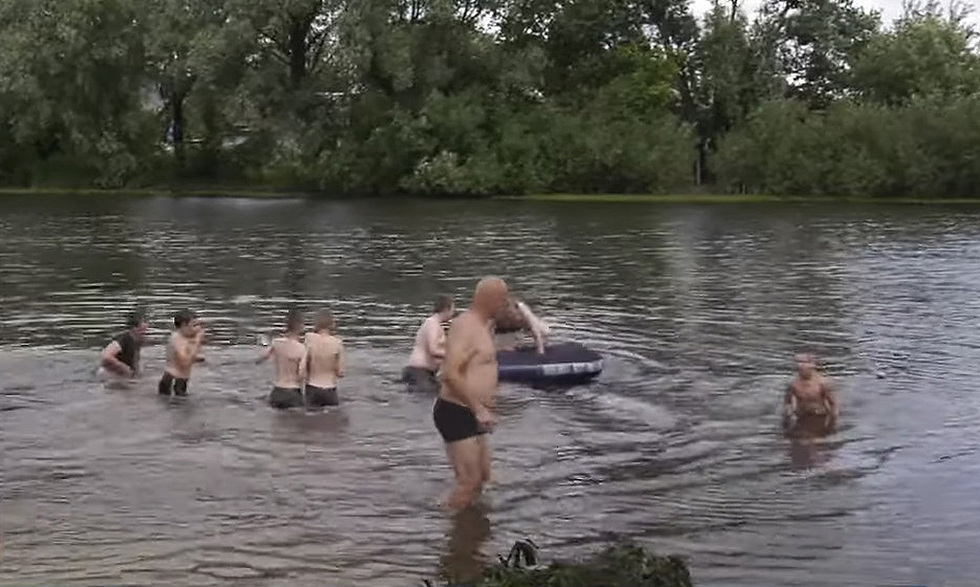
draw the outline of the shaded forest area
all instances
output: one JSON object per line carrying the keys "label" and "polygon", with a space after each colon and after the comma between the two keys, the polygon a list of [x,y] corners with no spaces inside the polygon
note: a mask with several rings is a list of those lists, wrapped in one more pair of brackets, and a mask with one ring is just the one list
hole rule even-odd
{"label": "shaded forest area", "polygon": [[909,4],[900,20],[891,24],[845,0],[766,0],[758,13],[748,15],[732,0],[698,17],[685,0],[5,0],[0,6],[0,186],[127,187],[170,185],[249,185],[355,194],[388,193],[471,195],[565,192],[647,193],[703,191],[791,195],[969,197],[980,193],[980,54],[963,5]]}

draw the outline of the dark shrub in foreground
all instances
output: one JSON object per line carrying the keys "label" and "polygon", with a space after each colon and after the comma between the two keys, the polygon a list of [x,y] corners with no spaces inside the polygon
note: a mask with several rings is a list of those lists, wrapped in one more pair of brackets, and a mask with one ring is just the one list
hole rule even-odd
{"label": "dark shrub in foreground", "polygon": [[570,562],[557,562],[547,566],[525,566],[519,563],[523,543],[518,543],[508,559],[488,570],[482,580],[474,587],[693,587],[687,564],[677,556],[658,556],[647,553],[643,548],[630,543],[623,543],[612,546],[585,560]]}

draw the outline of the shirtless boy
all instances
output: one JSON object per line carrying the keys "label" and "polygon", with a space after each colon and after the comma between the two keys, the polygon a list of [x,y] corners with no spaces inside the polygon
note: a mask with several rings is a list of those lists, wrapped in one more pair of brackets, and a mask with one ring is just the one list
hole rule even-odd
{"label": "shirtless boy", "polygon": [[437,393],[439,389],[439,383],[436,375],[445,357],[445,346],[446,336],[442,324],[450,320],[455,310],[453,299],[447,295],[441,295],[436,298],[433,307],[433,313],[423,322],[416,334],[414,347],[407,366],[403,371],[403,380],[407,383],[409,392]]}
{"label": "shirtless boy", "polygon": [[314,331],[306,335],[306,344],[308,376],[305,388],[306,406],[314,408],[340,405],[337,390],[337,380],[345,375],[345,355],[342,341],[334,335],[335,323],[333,315],[327,309],[322,309],[316,314]]}
{"label": "shirtless boy", "polygon": [[507,284],[499,278],[490,277],[482,279],[477,286],[470,308],[452,321],[446,344],[446,356],[442,371],[442,385],[433,409],[434,422],[446,446],[447,455],[455,473],[455,488],[445,504],[453,509],[462,509],[472,503],[490,477],[490,448],[486,436],[494,424],[494,418],[490,410],[494,406],[497,389],[497,371],[496,354],[490,329],[492,320],[506,302]]}
{"label": "shirtless boy", "polygon": [[125,378],[132,378],[138,376],[140,372],[140,352],[148,330],[148,322],[145,316],[140,312],[133,312],[127,318],[127,330],[117,335],[104,349],[100,358],[100,374],[104,373]]}
{"label": "shirtless boy", "polygon": [[201,361],[199,354],[204,334],[204,330],[195,314],[188,310],[182,310],[174,315],[174,330],[166,347],[166,368],[158,386],[158,394],[182,396],[186,395],[189,378],[194,364]]}
{"label": "shirtless boy", "polygon": [[272,407],[278,409],[294,408],[303,406],[302,384],[305,377],[307,358],[306,348],[302,341],[304,322],[302,314],[297,310],[289,310],[286,320],[286,330],[283,336],[273,340],[267,351],[256,362],[261,363],[273,356],[275,365],[275,380],[274,387],[269,397],[269,402]]}
{"label": "shirtless boy", "polygon": [[784,396],[784,417],[789,418],[795,415],[798,418],[816,416],[828,418],[831,422],[836,420],[839,414],[839,404],[830,380],[817,371],[815,356],[808,354],[797,354],[796,359],[798,372],[790,384]]}

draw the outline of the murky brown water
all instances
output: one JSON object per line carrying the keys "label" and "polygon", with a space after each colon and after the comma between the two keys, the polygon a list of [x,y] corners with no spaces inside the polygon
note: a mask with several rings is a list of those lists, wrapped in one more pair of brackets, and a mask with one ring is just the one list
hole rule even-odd
{"label": "murky brown water", "polygon": [[[223,200],[0,199],[0,585],[409,586],[447,571],[465,574],[527,535],[539,542],[545,558],[581,554],[619,532],[655,549],[689,556],[698,585],[975,585],[980,514],[980,412],[975,375],[980,354],[980,211],[967,208],[788,206],[709,207],[490,203],[324,203]],[[477,275],[503,273],[551,321],[559,338],[585,342],[607,355],[607,370],[596,383],[560,392],[505,386],[495,446],[498,481],[482,507],[453,520],[436,507],[450,476],[430,418],[431,398],[405,395],[395,380],[432,295],[445,290],[467,297]],[[352,357],[339,411],[313,416],[273,413],[264,403],[270,368],[254,366],[257,335],[273,330],[287,303],[335,308]],[[843,427],[830,437],[809,441],[783,436],[778,416],[779,399],[801,345],[815,346],[842,389]],[[169,404],[154,396],[169,312],[182,305],[200,309],[212,330],[207,364],[195,370],[189,401]],[[92,376],[96,354],[134,302],[151,308],[155,342],[145,353],[148,373],[135,390],[105,389]]]}

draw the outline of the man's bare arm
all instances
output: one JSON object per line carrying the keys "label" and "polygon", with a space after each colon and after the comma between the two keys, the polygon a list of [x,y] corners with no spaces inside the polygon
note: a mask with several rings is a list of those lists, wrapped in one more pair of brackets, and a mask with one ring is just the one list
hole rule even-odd
{"label": "man's bare arm", "polygon": [[791,415],[795,410],[795,402],[796,404],[795,396],[792,383],[787,388],[787,389],[784,395],[783,408],[784,415],[787,416]]}
{"label": "man's bare arm", "polygon": [[305,380],[308,373],[309,361],[309,350],[304,345],[304,351],[298,365],[298,380],[302,382]]}
{"label": "man's bare arm", "polygon": [[465,320],[457,320],[451,327],[447,342],[446,358],[442,371],[442,376],[447,385],[457,393],[460,399],[464,401],[474,412],[482,408],[482,404],[472,391],[466,380],[465,373],[469,364],[478,351],[475,344],[473,332],[473,327],[468,327]]}
{"label": "man's bare arm", "polygon": [[346,355],[344,347],[342,341],[338,340],[338,349],[336,367],[336,371],[335,373],[338,378],[342,378],[345,376],[346,368]]}
{"label": "man's bare arm", "polygon": [[545,352],[546,339],[550,331],[546,325],[538,318],[533,313],[527,305],[522,302],[518,302],[517,306],[530,330],[538,352],[542,354]]}
{"label": "man's bare arm", "polygon": [[426,339],[428,353],[433,357],[440,359],[444,358],[446,353],[445,344],[445,336],[440,325],[436,324],[428,324]]}
{"label": "man's bare arm", "polygon": [[839,404],[832,383],[829,379],[824,379],[821,383],[821,389],[823,397],[825,409],[835,418],[839,415]]}
{"label": "man's bare arm", "polygon": [[270,358],[274,353],[274,346],[270,345],[256,360],[256,364],[260,364],[264,362]]}

